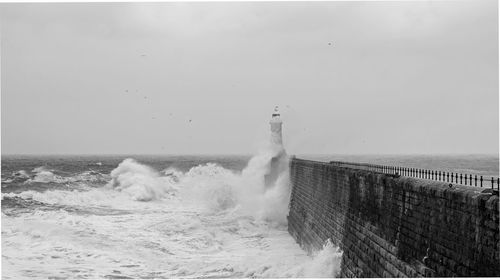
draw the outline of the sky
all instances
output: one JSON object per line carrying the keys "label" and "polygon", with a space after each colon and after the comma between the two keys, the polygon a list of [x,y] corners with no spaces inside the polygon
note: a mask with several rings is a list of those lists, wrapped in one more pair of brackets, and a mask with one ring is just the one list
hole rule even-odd
{"label": "sky", "polygon": [[274,106],[278,105],[282,114],[284,144],[289,154],[499,154],[498,7],[497,1],[327,2],[83,3],[0,4],[1,58],[1,154],[253,154],[269,136],[269,122]]}

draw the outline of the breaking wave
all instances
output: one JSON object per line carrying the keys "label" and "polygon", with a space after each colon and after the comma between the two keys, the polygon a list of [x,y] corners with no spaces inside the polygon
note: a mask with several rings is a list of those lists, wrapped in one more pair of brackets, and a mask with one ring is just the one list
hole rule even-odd
{"label": "breaking wave", "polygon": [[107,187],[127,194],[134,200],[146,202],[147,201],[167,199],[173,196],[180,195],[183,200],[193,202],[203,206],[208,210],[217,211],[236,209],[242,213],[257,218],[282,224],[286,224],[286,218],[290,193],[288,170],[284,170],[273,185],[266,187],[264,183],[265,176],[269,171],[271,159],[276,156],[276,151],[269,150],[252,158],[245,169],[239,172],[226,169],[214,163],[209,163],[193,167],[185,173],[169,167],[161,173],[132,159],[126,159],[111,172],[111,179]]}
{"label": "breaking wave", "polygon": [[[91,171],[64,176],[55,171],[42,167],[35,169],[24,184],[57,185],[78,182],[104,182],[98,187],[34,190],[2,194],[2,237],[4,270],[6,277],[16,278],[20,275],[47,278],[135,278],[224,277],[239,278],[290,277],[335,277],[339,272],[341,254],[330,241],[312,257],[306,255],[287,232],[285,227],[290,195],[289,170],[282,170],[271,185],[266,185],[265,177],[270,171],[272,159],[280,154],[281,150],[267,149],[252,158],[242,171],[231,170],[214,163],[199,164],[184,172],[172,167],[159,171],[133,159],[124,159],[109,175]],[[20,211],[5,211],[3,207],[20,208]],[[21,253],[17,248],[24,248]]]}
{"label": "breaking wave", "polygon": [[340,276],[340,268],[341,264],[342,254],[338,247],[334,246],[330,239],[328,239],[323,246],[322,250],[321,250],[314,255],[312,260],[310,260],[307,264],[303,266],[303,271],[301,277],[310,278],[336,278]]}
{"label": "breaking wave", "polygon": [[111,180],[107,186],[126,193],[130,195],[134,199],[140,201],[150,201],[150,200],[163,198],[169,191],[173,191],[174,189],[173,183],[169,177],[160,176],[162,175],[150,167],[141,164],[132,159],[126,159],[115,169],[111,173]]}

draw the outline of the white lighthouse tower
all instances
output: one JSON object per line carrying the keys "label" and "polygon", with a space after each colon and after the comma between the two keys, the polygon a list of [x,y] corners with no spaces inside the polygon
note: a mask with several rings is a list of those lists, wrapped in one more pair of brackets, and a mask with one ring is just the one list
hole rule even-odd
{"label": "white lighthouse tower", "polygon": [[283,148],[282,135],[282,122],[278,108],[278,106],[276,106],[272,115],[272,117],[270,121],[271,131],[271,143],[280,147]]}
{"label": "white lighthouse tower", "polygon": [[282,122],[278,108],[276,105],[270,121],[271,135],[270,144],[271,142],[271,149],[273,154],[271,159],[270,159],[268,172],[266,172],[265,177],[265,184],[268,188],[274,186],[276,181],[280,175],[287,170],[288,164],[288,158],[285,150],[283,146],[282,135]]}

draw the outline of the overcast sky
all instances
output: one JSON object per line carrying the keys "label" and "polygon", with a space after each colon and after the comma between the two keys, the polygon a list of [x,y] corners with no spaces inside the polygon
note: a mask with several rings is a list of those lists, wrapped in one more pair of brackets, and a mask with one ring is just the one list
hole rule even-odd
{"label": "overcast sky", "polygon": [[280,105],[283,118],[284,143],[290,154],[319,153],[364,154],[498,153],[498,10],[496,1],[384,2],[164,3],[1,4],[1,128],[2,154],[106,153],[205,154],[253,153],[268,135],[270,116],[275,105]]}

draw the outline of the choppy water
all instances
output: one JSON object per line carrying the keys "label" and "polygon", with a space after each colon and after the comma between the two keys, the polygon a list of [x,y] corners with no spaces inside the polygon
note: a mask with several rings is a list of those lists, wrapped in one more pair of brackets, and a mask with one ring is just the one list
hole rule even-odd
{"label": "choppy water", "polygon": [[163,157],[127,156],[2,157],[2,279],[47,278],[61,279],[90,278],[200,278],[281,277],[333,277],[338,270],[340,255],[330,243],[315,256],[307,256],[286,231],[286,217],[289,194],[288,176],[282,173],[275,186],[265,189],[263,182],[271,154],[264,153],[254,157],[200,156]]}
{"label": "choppy water", "polygon": [[[264,188],[264,174],[269,170],[269,161],[274,153],[268,151],[256,156],[53,156],[38,157],[28,156],[2,156],[2,279],[48,278],[59,279],[92,278],[188,278],[311,277],[333,277],[338,273],[341,254],[329,243],[313,256],[307,256],[287,233],[286,218],[290,190],[287,174],[282,174],[272,188]],[[395,165],[491,175],[498,175],[498,156],[337,156],[299,156],[323,161],[340,160]]]}

